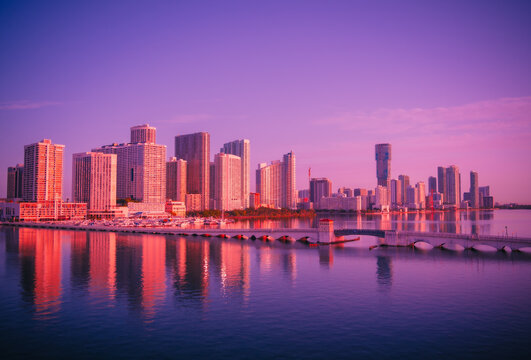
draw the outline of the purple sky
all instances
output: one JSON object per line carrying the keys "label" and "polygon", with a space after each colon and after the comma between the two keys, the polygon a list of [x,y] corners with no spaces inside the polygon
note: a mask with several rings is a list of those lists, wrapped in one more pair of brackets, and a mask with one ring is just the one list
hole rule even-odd
{"label": "purple sky", "polygon": [[252,190],[256,163],[279,159],[292,149],[297,157],[297,188],[307,188],[307,167],[312,166],[312,176],[331,178],[334,190],[341,186],[373,188],[376,184],[374,144],[388,141],[393,145],[392,177],[407,173],[415,183],[436,174],[436,166],[455,164],[461,169],[464,190],[468,190],[470,170],[478,171],[480,186],[490,185],[496,201],[531,203],[531,1],[298,1],[158,1],[144,2],[122,1],[2,1],[0,5],[0,197],[5,197],[7,167],[23,161],[23,146],[47,137],[65,146],[65,198],[71,195],[71,155],[100,145],[129,140],[129,126],[148,123],[158,128],[158,142],[168,146],[168,156],[173,155],[173,136],[205,130],[211,134],[212,157],[223,143],[244,137],[251,140]]}

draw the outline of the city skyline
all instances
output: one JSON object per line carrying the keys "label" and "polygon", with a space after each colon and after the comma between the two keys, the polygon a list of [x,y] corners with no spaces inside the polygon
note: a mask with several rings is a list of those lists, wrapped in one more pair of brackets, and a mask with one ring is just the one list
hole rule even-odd
{"label": "city skyline", "polygon": [[[490,1],[460,3],[384,2],[386,6],[354,1],[333,3],[306,2],[224,5],[213,3],[208,6],[162,2],[156,8],[145,2],[126,6],[118,1],[110,4],[94,3],[82,8],[68,3],[7,3],[0,14],[1,44],[9,56],[2,60],[0,94],[0,121],[3,139],[0,145],[0,197],[6,197],[7,168],[23,162],[22,147],[46,138],[65,146],[64,197],[71,198],[72,155],[112,142],[127,142],[124,130],[133,125],[149,123],[158,129],[157,143],[167,145],[167,157],[173,153],[173,136],[209,131],[213,150],[235,139],[249,139],[253,145],[249,168],[277,157],[276,147],[282,153],[292,150],[297,156],[297,189],[306,189],[306,169],[311,168],[315,177],[328,177],[336,187],[375,187],[374,143],[390,143],[393,147],[393,174],[408,174],[414,183],[435,175],[437,166],[457,165],[464,177],[461,189],[469,189],[469,171],[480,173],[480,185],[489,184],[498,202],[531,203],[529,156],[531,152],[531,95],[530,70],[531,50],[528,43],[530,3],[508,2],[502,6]],[[251,175],[251,190],[256,187]]]}

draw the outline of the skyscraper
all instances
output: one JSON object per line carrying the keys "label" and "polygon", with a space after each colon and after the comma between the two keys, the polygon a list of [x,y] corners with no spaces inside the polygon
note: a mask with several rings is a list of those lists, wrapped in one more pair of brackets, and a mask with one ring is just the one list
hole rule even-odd
{"label": "skyscraper", "polygon": [[297,195],[296,186],[296,168],[295,155],[291,152],[283,156],[283,161],[274,161],[269,165],[263,163],[259,164],[256,173],[256,192],[260,194],[262,204],[278,207],[287,208],[296,208]]}
{"label": "skyscraper", "polygon": [[241,178],[242,183],[241,186],[243,205],[244,209],[249,207],[250,179],[250,141],[246,139],[242,140],[237,140],[224,144],[222,148],[220,149],[220,153],[223,153],[235,155],[241,158],[242,165],[241,168],[242,173]]}
{"label": "skyscraper", "polygon": [[131,143],[151,143],[156,144],[156,128],[149,126],[149,124],[142,125],[131,127]]}
{"label": "skyscraper", "polygon": [[389,181],[391,177],[391,144],[376,144],[375,149],[376,169],[378,185],[387,187]]}
{"label": "skyscraper", "polygon": [[410,185],[410,180],[409,176],[405,175],[399,175],[399,179],[401,187],[401,203],[405,205],[408,203],[408,189]]}
{"label": "skyscraper", "polygon": [[460,176],[458,166],[452,165],[446,168],[446,183],[447,193],[444,197],[445,203],[459,207],[460,205]]}
{"label": "skyscraper", "polygon": [[99,213],[109,211],[116,206],[117,178],[117,154],[107,154],[96,152],[86,152],[84,153],[78,153],[73,155],[72,173],[72,191],[73,201],[87,203],[87,208],[89,213]]}
{"label": "skyscraper", "polygon": [[201,202],[203,211],[209,209],[210,191],[210,135],[204,131],[198,133],[175,136],[175,158],[187,160],[187,192],[190,194],[200,194],[202,197]]}
{"label": "skyscraper", "polygon": [[24,183],[23,196],[24,201],[31,201],[35,202],[49,200],[49,201],[62,200],[63,180],[63,163],[64,145],[52,144],[50,139],[45,139],[40,142],[24,146],[24,170],[23,181]]}
{"label": "skyscraper", "polygon": [[470,188],[471,206],[474,208],[478,208],[480,207],[479,196],[478,173],[473,171],[472,171],[470,173]]}
{"label": "skyscraper", "polygon": [[[157,144],[150,142],[136,142],[134,143],[127,143],[106,145],[99,148],[92,149],[93,152],[98,152],[117,155],[117,199],[127,199],[127,198],[146,203],[164,203],[166,199],[166,146]],[[156,136],[151,132],[156,128],[148,127],[146,130],[147,125],[142,125],[140,128],[136,127],[131,128],[132,139],[138,140],[144,136],[139,134],[145,130],[147,140],[151,141]]]}
{"label": "skyscraper", "polygon": [[225,211],[228,210],[241,209],[243,201],[241,197],[242,193],[241,188],[241,175],[242,159],[236,155],[221,153],[215,155],[215,169],[216,173],[215,178],[215,205],[216,209]]}
{"label": "skyscraper", "polygon": [[432,176],[431,175],[428,179],[428,192],[429,194],[438,192],[437,191],[437,178]]}
{"label": "skyscraper", "polygon": [[396,207],[402,205],[402,181],[400,180],[392,179],[390,182],[390,204],[392,207]]}
{"label": "skyscraper", "polygon": [[173,157],[170,161],[166,163],[166,198],[171,200],[176,201],[184,202],[186,193],[187,171],[187,161]]}
{"label": "skyscraper", "polygon": [[441,166],[439,166],[437,170],[437,172],[438,192],[442,194],[443,196],[443,202],[445,202],[446,204],[447,198],[447,187],[446,172],[446,168]]}
{"label": "skyscraper", "polygon": [[322,197],[330,197],[332,190],[332,182],[327,178],[312,178],[310,181],[310,201],[314,203],[314,208],[319,209],[319,202]]}
{"label": "skyscraper", "polygon": [[8,167],[7,178],[7,198],[10,199],[19,198],[23,198],[23,182],[24,164],[18,164],[14,167]]}
{"label": "skyscraper", "polygon": [[293,209],[295,209],[297,205],[296,175],[296,161],[294,153],[292,151],[283,156],[282,177],[283,182],[284,186],[282,188],[283,191],[282,194],[283,207]]}

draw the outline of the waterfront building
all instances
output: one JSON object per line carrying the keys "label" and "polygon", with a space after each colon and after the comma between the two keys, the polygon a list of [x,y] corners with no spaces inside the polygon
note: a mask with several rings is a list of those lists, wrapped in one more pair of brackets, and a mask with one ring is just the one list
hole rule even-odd
{"label": "waterfront building", "polygon": [[479,187],[478,191],[479,195],[479,200],[480,206],[481,208],[485,207],[484,200],[485,197],[490,196],[490,186],[482,186],[484,187]]}
{"label": "waterfront building", "polygon": [[447,193],[445,199],[446,204],[453,206],[459,207],[461,201],[460,188],[460,176],[458,166],[452,165],[446,168],[446,185]]}
{"label": "waterfront building", "polygon": [[426,207],[426,196],[425,183],[421,181],[422,182],[418,182],[415,186],[417,193],[417,201],[419,206],[417,207],[420,209],[425,209]]}
{"label": "waterfront building", "polygon": [[190,194],[197,194],[201,195],[201,210],[205,210],[209,209],[210,197],[210,135],[206,131],[197,133],[175,136],[175,157],[182,159],[187,161],[187,192]]}
{"label": "waterfront building", "polygon": [[165,205],[165,212],[177,217],[186,217],[186,209],[185,202],[183,201],[176,201],[168,200]]}
{"label": "waterfront building", "polygon": [[389,209],[389,203],[388,188],[385,186],[378,185],[375,189],[375,203],[374,207],[382,211],[388,211]]}
{"label": "waterfront building", "polygon": [[432,176],[431,175],[428,179],[428,192],[429,194],[434,193],[438,191],[437,186],[437,178]]}
{"label": "waterfront building", "polygon": [[74,202],[80,202],[87,203],[88,215],[103,216],[116,207],[117,177],[117,158],[116,154],[107,154],[96,152],[86,152],[84,153],[78,153],[73,155],[72,170],[72,197]]}
{"label": "waterfront building", "polygon": [[23,184],[24,164],[18,164],[14,167],[8,167],[7,178],[7,199],[23,199]]}
{"label": "waterfront building", "polygon": [[243,204],[241,205],[245,208],[249,207],[250,179],[250,141],[246,139],[237,140],[224,144],[220,151],[222,153],[230,154],[235,155],[241,158],[241,164],[242,162],[241,171],[241,199],[243,199]]}
{"label": "waterfront building", "polygon": [[376,144],[375,147],[376,171],[377,175],[377,184],[381,186],[388,186],[388,183],[391,177],[391,144]]}
{"label": "waterfront building", "polygon": [[[93,152],[98,152],[117,155],[117,199],[129,199],[146,203],[165,203],[166,199],[166,146],[157,144],[150,142],[137,142],[133,143],[127,143],[106,145],[98,148],[92,149]],[[151,141],[156,137],[152,133],[155,128],[149,127],[145,129],[146,125],[142,125],[140,129],[135,130],[131,129],[131,140],[137,140],[145,138]]]}
{"label": "waterfront building", "polygon": [[358,211],[362,210],[362,196],[348,197],[337,197],[331,196],[329,197],[324,197],[320,198],[318,205],[319,209],[324,210],[333,210],[354,211]]}
{"label": "waterfront building", "polygon": [[489,209],[495,208],[494,207],[494,203],[493,196],[486,196],[483,198],[484,204],[484,208]]}
{"label": "waterfront building", "polygon": [[150,124],[145,124],[143,125],[135,126],[131,127],[131,136],[130,143],[149,143],[156,144],[156,128],[148,125]]}
{"label": "waterfront building", "polygon": [[215,197],[216,199],[215,192],[216,181],[215,178],[216,174],[215,167],[215,162],[210,162],[209,169],[209,200],[210,198],[209,204],[209,208],[211,209],[215,209]]}
{"label": "waterfront building", "polygon": [[238,156],[225,153],[220,153],[215,155],[215,169],[216,173],[215,178],[215,205],[216,209],[224,211],[238,209],[242,208],[241,173],[242,159]]}
{"label": "waterfront building", "polygon": [[70,203],[62,202],[62,200],[41,200],[43,201],[31,202],[18,202],[0,203],[0,220],[11,221],[39,221],[62,220],[82,220],[86,218],[87,212],[87,203]]}
{"label": "waterfront building", "polygon": [[302,190],[298,190],[298,201],[300,202],[304,202],[309,201],[310,197],[310,193],[309,189],[304,189]]}
{"label": "waterfront building", "polygon": [[263,205],[279,208],[286,208],[295,209],[297,202],[296,178],[295,174],[296,170],[295,155],[291,152],[283,156],[283,161],[273,161],[269,166],[265,163],[259,164],[256,173],[256,185],[257,191],[260,195],[261,199]]}
{"label": "waterfront building", "polygon": [[202,211],[203,207],[203,198],[201,194],[186,194],[185,199],[186,210],[189,211]]}
{"label": "waterfront building", "polygon": [[443,197],[443,201],[446,202],[447,192],[447,175],[446,168],[441,166],[440,165],[437,169],[437,177],[438,191]]}
{"label": "waterfront building", "polygon": [[402,184],[401,180],[392,179],[390,182],[390,206],[394,208],[396,208],[402,205]]}
{"label": "waterfront building", "polygon": [[418,197],[419,193],[417,189],[417,188],[410,186],[409,185],[406,191],[407,203],[407,207],[411,209],[419,209],[419,201]]}
{"label": "waterfront building", "polygon": [[58,201],[62,200],[63,190],[63,165],[64,145],[52,144],[50,139],[45,139],[40,142],[24,146],[23,197],[24,201],[31,201],[35,202],[44,201]]}
{"label": "waterfront building", "polygon": [[251,192],[249,195],[250,199],[249,200],[249,207],[255,209],[256,209],[262,206],[261,205],[260,195],[259,193]]}
{"label": "waterfront building", "polygon": [[332,192],[332,182],[327,178],[312,178],[310,181],[310,202],[314,203],[314,208],[319,209],[319,200],[323,197],[330,197]]}
{"label": "waterfront building", "polygon": [[159,203],[137,202],[129,202],[127,205],[128,213],[129,217],[152,217],[154,218],[167,216],[166,209],[166,202]]}
{"label": "waterfront building", "polygon": [[176,157],[172,157],[169,162],[166,163],[166,199],[184,203],[185,199],[186,192],[187,178],[187,162],[182,159],[177,159]]}
{"label": "waterfront building", "polygon": [[410,180],[409,176],[405,175],[399,175],[399,179],[401,187],[400,189],[401,195],[401,204],[404,205],[408,203],[407,190],[409,188],[410,184]]}
{"label": "waterfront building", "polygon": [[478,172],[471,171],[470,174],[470,203],[471,207],[476,209],[480,207],[479,198]]}

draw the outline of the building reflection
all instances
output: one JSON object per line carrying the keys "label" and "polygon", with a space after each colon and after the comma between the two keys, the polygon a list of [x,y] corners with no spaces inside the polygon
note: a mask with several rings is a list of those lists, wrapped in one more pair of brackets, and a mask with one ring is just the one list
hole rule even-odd
{"label": "building reflection", "polygon": [[165,264],[166,250],[165,238],[160,236],[141,235],[142,245],[142,306],[144,310],[144,316],[149,319],[153,317],[157,305],[164,299],[166,288],[166,276],[164,264]]}
{"label": "building reflection", "polygon": [[242,243],[227,241],[220,244],[221,258],[220,268],[219,270],[222,293],[226,296],[234,297],[235,296],[241,296],[247,302],[250,292],[250,263],[249,246]]}
{"label": "building reflection", "polygon": [[34,305],[37,316],[47,318],[58,312],[61,306],[61,295],[62,291],[61,280],[61,241],[56,231],[26,228],[19,228],[19,250],[22,274],[21,279],[23,291],[26,299],[31,301]]}
{"label": "building reflection", "polygon": [[117,292],[126,295],[129,305],[133,310],[140,311],[142,307],[142,239],[138,236],[133,235],[117,234],[116,243],[119,250],[116,254],[116,286]]}
{"label": "building reflection", "polygon": [[93,294],[108,294],[110,299],[114,299],[116,290],[116,234],[104,232],[88,232],[89,248],[89,291]]}
{"label": "building reflection", "polygon": [[79,290],[88,290],[90,278],[90,261],[89,252],[90,232],[69,231],[67,232],[62,232],[63,238],[69,238],[71,246],[71,251],[70,255],[71,259],[70,263],[71,277],[71,283],[73,288]]}
{"label": "building reflection", "polygon": [[386,291],[390,289],[392,284],[392,265],[391,258],[386,256],[377,256],[377,269],[376,273],[377,277],[377,283],[380,289]]}
{"label": "building reflection", "polygon": [[318,250],[319,254],[319,264],[324,268],[330,269],[333,264],[334,257],[333,256],[333,251],[332,246],[320,246]]}

